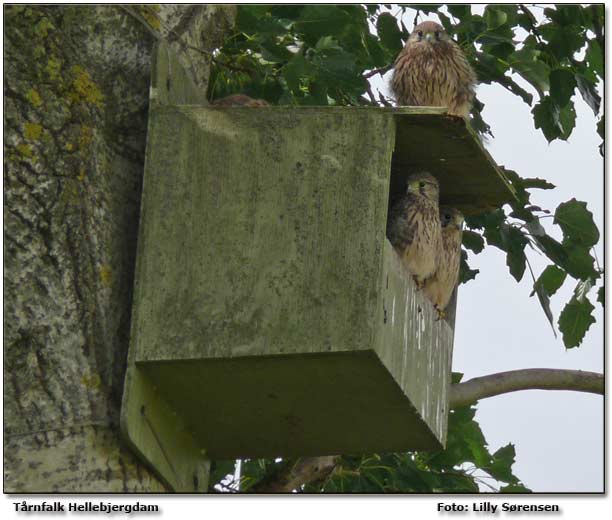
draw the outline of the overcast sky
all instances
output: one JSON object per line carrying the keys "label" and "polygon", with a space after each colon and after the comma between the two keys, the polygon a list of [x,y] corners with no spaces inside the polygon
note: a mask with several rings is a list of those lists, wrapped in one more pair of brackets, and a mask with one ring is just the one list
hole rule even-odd
{"label": "overcast sky", "polygon": [[[603,372],[603,314],[601,305],[592,298],[597,322],[592,325],[580,347],[566,351],[560,335],[556,340],[535,296],[531,298],[532,281],[527,271],[520,285],[511,277],[505,264],[505,254],[492,246],[479,255],[470,255],[470,266],[481,270],[475,280],[460,286],[452,370],[465,373],[463,380],[496,372],[524,368],[565,368]],[[569,392],[531,390],[485,399],[479,403],[476,416],[492,451],[511,442],[516,448],[515,474],[534,492],[603,492],[603,398],[597,395]],[[494,136],[486,146],[496,162],[518,172],[522,177],[542,177],[558,186],[553,191],[533,190],[532,202],[553,212],[559,203],[575,198],[586,202],[603,237],[603,160],[597,151],[601,140],[596,132],[596,120],[590,108],[576,95],[577,125],[568,142],[556,141],[549,145],[540,131],[535,129],[531,109],[520,99],[498,85],[480,85],[476,93],[485,106],[483,116],[492,128]],[[569,278],[551,301],[555,322],[575,287]],[[527,252],[536,277],[551,262],[536,253]],[[373,84],[388,93],[387,84],[390,78],[388,73],[384,79],[373,78]],[[549,233],[560,238],[550,219],[544,219],[543,224]],[[537,97],[535,90],[515,75],[516,81]],[[414,14],[408,14],[403,22],[411,29]],[[595,250],[603,263],[603,248],[601,240]],[[475,6],[473,13],[483,9]]]}

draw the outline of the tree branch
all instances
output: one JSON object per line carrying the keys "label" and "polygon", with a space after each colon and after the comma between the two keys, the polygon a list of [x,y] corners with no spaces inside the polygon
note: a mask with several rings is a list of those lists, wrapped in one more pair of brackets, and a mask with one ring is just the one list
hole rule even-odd
{"label": "tree branch", "polygon": [[392,64],[386,66],[374,69],[364,74],[363,76],[366,80],[373,76],[377,74],[379,74],[382,76],[387,72],[394,66]]}
{"label": "tree branch", "polygon": [[550,369],[523,369],[492,374],[476,378],[460,383],[451,386],[449,407],[454,408],[474,403],[481,399],[515,391],[532,389],[551,390],[570,390],[604,395],[604,375],[598,373],[574,370]]}
{"label": "tree branch", "polygon": [[299,488],[303,485],[318,480],[324,480],[332,473],[336,466],[337,456],[323,456],[321,457],[307,457],[289,460],[276,471],[272,474],[266,477],[247,491],[250,493],[289,493]]}

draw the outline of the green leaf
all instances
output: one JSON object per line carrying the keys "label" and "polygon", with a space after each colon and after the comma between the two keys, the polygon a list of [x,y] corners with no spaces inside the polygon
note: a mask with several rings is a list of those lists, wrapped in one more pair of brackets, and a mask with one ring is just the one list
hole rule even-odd
{"label": "green leaf", "polygon": [[467,262],[467,253],[462,249],[460,264],[460,274],[459,276],[460,284],[463,284],[475,278],[479,271],[478,269],[470,269],[470,268]]}
{"label": "green leaf", "polygon": [[463,379],[464,373],[458,372],[452,372],[451,377],[451,384],[455,384],[459,383]]}
{"label": "green leaf", "polygon": [[601,97],[598,92],[595,83],[591,81],[581,74],[577,73],[576,76],[577,85],[582,97],[592,110],[596,117],[599,112],[601,101]]}
{"label": "green leaf", "polygon": [[303,35],[307,43],[314,45],[321,37],[334,35],[348,26],[351,22],[351,17],[346,11],[335,5],[314,5],[307,5],[301,12],[299,19],[295,25],[296,30]]}
{"label": "green leaf", "polygon": [[557,138],[565,140],[570,136],[575,124],[576,115],[574,110],[573,103],[569,102],[566,106],[562,108],[549,96],[544,96],[532,111],[534,118],[535,127],[540,128],[549,142]]}
{"label": "green leaf", "polygon": [[537,294],[538,300],[552,328],[553,332],[556,338],[556,332],[554,326],[553,315],[550,306],[550,299],[549,297],[556,293],[566,279],[566,272],[554,265],[550,265],[544,270],[534,284],[532,292],[530,296]]}
{"label": "green leaf", "polygon": [[382,13],[378,18],[376,24],[377,33],[383,45],[394,55],[400,52],[403,47],[400,30],[397,23],[397,19],[390,13]]}
{"label": "green leaf", "polygon": [[496,29],[503,25],[507,22],[508,18],[507,14],[502,10],[494,6],[489,5],[485,9],[484,16],[488,29]]}
{"label": "green leaf", "polygon": [[267,61],[277,63],[284,63],[291,59],[293,55],[286,47],[282,45],[278,45],[272,38],[268,38],[261,41],[262,54],[262,58]]}
{"label": "green leaf", "polygon": [[597,40],[594,39],[589,42],[585,57],[586,60],[592,70],[599,75],[599,77],[603,79],[604,75],[604,58],[602,50]]}
{"label": "green leaf", "polygon": [[583,33],[581,27],[574,25],[561,26],[554,23],[550,23],[539,26],[539,33],[549,42],[545,49],[560,62],[572,59],[574,55],[585,43],[585,38]]}
{"label": "green leaf", "polygon": [[462,19],[469,17],[471,14],[471,6],[468,4],[460,5],[462,4],[448,4],[447,7],[448,12],[453,16],[457,18]]}
{"label": "green leaf", "polygon": [[312,72],[312,67],[301,54],[296,54],[281,70],[282,75],[287,83],[287,87],[296,95],[300,90],[301,81],[309,76]]}
{"label": "green leaf", "polygon": [[603,139],[604,139],[605,135],[605,117],[606,116],[602,115],[597,124],[597,131],[599,136]]}
{"label": "green leaf", "polygon": [[550,72],[550,95],[555,102],[561,107],[565,107],[571,98],[577,85],[572,71],[568,69],[555,69]]}
{"label": "green leaf", "polygon": [[587,331],[590,327],[596,321],[592,314],[594,307],[586,297],[581,302],[574,296],[565,306],[559,317],[558,323],[559,329],[562,333],[564,343],[566,348],[571,348],[579,346],[582,342]]}
{"label": "green leaf", "polygon": [[603,306],[601,307],[605,307],[605,286],[601,286],[598,290],[598,292],[597,301]]}
{"label": "green leaf", "polygon": [[514,464],[516,455],[514,445],[511,443],[497,450],[493,455],[493,463],[483,468],[492,476],[498,480],[509,483],[518,483],[518,478],[512,474],[512,465]]}
{"label": "green leaf", "polygon": [[209,478],[209,489],[213,489],[214,485],[225,479],[229,475],[234,476],[236,460],[213,460],[211,463],[211,468]]}
{"label": "green leaf", "polygon": [[574,295],[577,301],[582,302],[587,296],[593,286],[593,279],[579,281],[574,290]]}
{"label": "green leaf", "polygon": [[522,279],[526,266],[526,257],[524,251],[525,246],[528,242],[523,232],[513,226],[504,225],[500,229],[502,241],[502,247],[507,253],[506,263],[512,276],[518,281]]}
{"label": "green leaf", "polygon": [[588,248],[594,246],[599,240],[599,232],[594,222],[592,213],[587,208],[586,202],[578,201],[574,198],[559,205],[555,212],[554,219],[554,223],[559,225],[562,229],[565,240],[580,244]]}
{"label": "green leaf", "polygon": [[575,278],[582,280],[586,280],[590,278],[596,278],[599,276],[594,267],[594,259],[591,255],[588,249],[581,245],[571,242],[564,242],[564,247],[568,254],[567,262],[563,267]]}
{"label": "green leaf", "polygon": [[548,296],[554,295],[563,284],[566,278],[567,273],[555,265],[548,265],[538,278],[533,286],[538,286],[543,288]]}
{"label": "green leaf", "polygon": [[575,126],[576,115],[572,101],[570,103],[561,109],[559,115],[559,122],[561,130],[560,139],[567,140],[570,136]]}
{"label": "green leaf", "polygon": [[533,237],[536,242],[549,259],[559,266],[564,267],[568,261],[568,255],[562,244],[553,238],[547,235]]}
{"label": "green leaf", "polygon": [[557,187],[544,179],[536,178],[521,178],[522,185],[526,188],[534,188],[546,190],[553,189]]}
{"label": "green leaf", "polygon": [[500,493],[529,493],[533,492],[531,490],[520,483],[516,484],[510,484],[506,486],[500,488]]}
{"label": "green leaf", "polygon": [[387,56],[388,54],[382,46],[377,38],[370,34],[366,34],[364,38],[365,47],[369,55],[371,60],[371,64],[373,68],[385,66],[389,61]]}
{"label": "green leaf", "polygon": [[260,20],[269,10],[271,6],[261,5],[245,5],[238,6],[236,17],[236,28],[240,31],[250,34],[254,34],[258,31]]}
{"label": "green leaf", "polygon": [[580,6],[576,5],[555,5],[555,9],[549,8],[545,8],[544,14],[557,24],[561,26],[566,26],[573,25],[577,23],[584,24],[584,19],[583,12]]}
{"label": "green leaf", "polygon": [[536,283],[532,292],[530,296],[533,296],[534,293],[537,294],[538,300],[551,327],[553,331],[555,338],[557,337],[556,332],[554,325],[553,316],[550,306],[550,300],[549,296],[543,286]]}
{"label": "green leaf", "polygon": [[561,130],[559,118],[559,107],[554,104],[553,100],[548,96],[546,96],[539,101],[532,110],[535,127],[541,129],[544,135],[549,142],[561,136]]}
{"label": "green leaf", "polygon": [[464,230],[462,237],[462,242],[464,246],[472,251],[477,254],[481,252],[484,248],[484,240],[482,236],[478,233],[468,230]]}
{"label": "green leaf", "polygon": [[528,82],[536,88],[541,95],[550,88],[549,81],[550,68],[545,62],[541,60],[541,52],[527,43],[524,47],[509,56],[508,61],[511,67]]}

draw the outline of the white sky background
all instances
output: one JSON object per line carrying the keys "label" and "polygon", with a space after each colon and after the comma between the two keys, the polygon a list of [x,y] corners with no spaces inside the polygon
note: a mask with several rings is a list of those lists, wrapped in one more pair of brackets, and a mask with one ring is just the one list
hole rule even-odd
{"label": "white sky background", "polygon": [[[470,267],[481,269],[476,279],[460,286],[454,347],[453,370],[464,373],[464,380],[501,371],[525,368],[564,368],[603,372],[603,312],[600,304],[592,297],[597,322],[592,325],[580,347],[566,351],[560,335],[556,340],[535,296],[529,299],[533,283],[527,269],[520,285],[509,275],[504,253],[493,247],[488,247],[479,255],[470,255]],[[486,399],[479,402],[477,417],[492,452],[512,441],[516,450],[515,474],[534,492],[603,492],[604,455],[603,450],[603,398],[597,395],[569,392],[531,390]],[[553,190],[532,190],[531,202],[553,212],[559,204],[573,198],[586,202],[603,237],[604,200],[603,161],[597,150],[601,140],[596,131],[596,120],[592,111],[578,95],[574,95],[577,116],[575,129],[567,142],[556,140],[549,145],[541,132],[535,129],[530,107],[519,98],[499,85],[479,85],[477,96],[485,105],[483,116],[495,136],[485,145],[496,162],[518,172],[522,177],[542,177],[558,186]],[[569,278],[551,301],[555,323],[564,305],[570,298],[575,285]],[[536,277],[550,262],[546,258],[526,249]],[[391,72],[382,79],[378,75],[372,79],[372,86],[389,95],[388,84]],[[561,238],[552,225],[552,219],[543,219],[542,224],[553,237]],[[538,99],[536,91],[515,74],[515,80]],[[408,11],[403,22],[411,31],[415,12]],[[601,239],[595,250],[603,268],[603,247]],[[482,13],[484,7],[472,6],[472,13]],[[533,8],[534,15],[540,16],[543,9]],[[433,18],[421,16],[420,21]]]}

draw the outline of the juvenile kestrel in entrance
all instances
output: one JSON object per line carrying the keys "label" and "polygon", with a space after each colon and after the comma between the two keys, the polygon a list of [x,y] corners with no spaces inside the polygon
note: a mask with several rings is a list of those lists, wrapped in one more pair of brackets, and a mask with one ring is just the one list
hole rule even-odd
{"label": "juvenile kestrel in entrance", "polygon": [[453,208],[441,207],[440,212],[440,219],[442,228],[441,235],[441,245],[439,253],[439,261],[437,269],[433,275],[425,281],[423,290],[438,312],[440,317],[444,317],[444,311],[450,300],[453,292],[458,282],[461,252],[462,232],[464,217],[459,211]]}
{"label": "juvenile kestrel in entrance", "polygon": [[262,99],[255,99],[243,94],[234,94],[212,101],[210,104],[214,106],[236,106],[257,107],[270,106],[268,102]]}
{"label": "juvenile kestrel in entrance", "polygon": [[422,287],[424,280],[433,274],[437,267],[437,261],[441,238],[441,228],[438,203],[439,197],[439,187],[437,179],[427,172],[421,172],[408,177],[408,186],[406,194],[393,206],[390,212],[387,229],[387,235],[392,245],[399,254],[413,276],[418,288]]}
{"label": "juvenile kestrel in entrance", "polygon": [[473,101],[476,76],[465,56],[456,42],[452,40],[441,25],[431,21],[425,21],[416,26],[407,41],[405,46],[395,61],[391,87],[399,105],[426,106],[446,106],[449,114],[464,117],[468,117]]}

